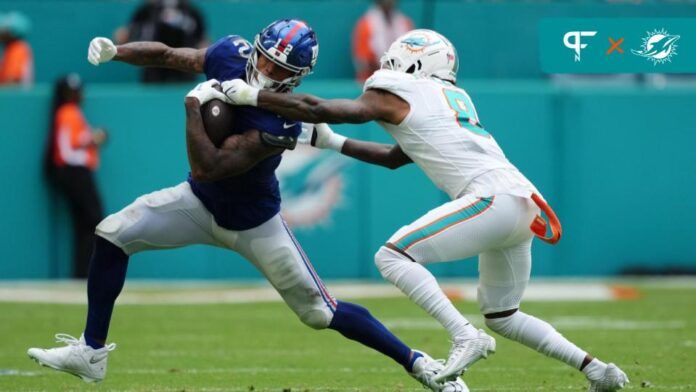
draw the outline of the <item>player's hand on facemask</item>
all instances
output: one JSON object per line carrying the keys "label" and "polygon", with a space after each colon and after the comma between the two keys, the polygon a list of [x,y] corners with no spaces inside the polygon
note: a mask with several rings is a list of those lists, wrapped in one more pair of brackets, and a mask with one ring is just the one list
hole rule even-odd
{"label": "player's hand on facemask", "polygon": [[306,123],[302,123],[302,132],[298,140],[300,143],[309,144],[317,148],[324,149],[332,149],[336,151],[341,152],[343,145],[347,139],[345,136],[336,133],[325,123],[316,124]]}
{"label": "player's hand on facemask", "polygon": [[186,95],[187,98],[191,97],[197,99],[201,105],[213,99],[218,99],[227,102],[227,97],[221,92],[221,88],[219,82],[215,79],[211,79],[207,81],[199,84]]}
{"label": "player's hand on facemask", "polygon": [[242,105],[257,106],[257,101],[259,89],[249,85],[243,80],[237,79],[222,82],[222,87],[224,94],[228,97],[228,102],[234,105]]}
{"label": "player's hand on facemask", "polygon": [[90,43],[88,50],[88,54],[87,58],[90,63],[97,66],[101,63],[107,62],[113,59],[117,52],[117,48],[110,39],[102,37],[95,37]]}

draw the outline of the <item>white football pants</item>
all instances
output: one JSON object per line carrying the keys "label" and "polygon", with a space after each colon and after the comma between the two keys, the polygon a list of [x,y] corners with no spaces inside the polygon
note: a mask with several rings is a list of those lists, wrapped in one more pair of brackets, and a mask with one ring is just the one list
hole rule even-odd
{"label": "white football pants", "polygon": [[228,230],[217,225],[212,215],[193,193],[188,183],[184,182],[176,186],[141,196],[122,210],[105,218],[96,228],[96,234],[119,246],[126,254],[131,255],[144,250],[169,249],[195,244],[205,244],[230,249],[245,257],[265,276],[303,323],[315,329],[326,328],[331,322],[337,301],[330,295],[294,236],[279,214],[255,228],[239,231]]}
{"label": "white football pants", "polygon": [[[479,278],[478,299],[483,315],[517,308],[530,277],[531,263],[531,246],[533,234],[529,226],[540,211],[532,199],[504,194],[482,198],[469,194],[434,209],[412,223],[401,228],[387,241],[399,251],[383,247],[376,253],[376,264],[387,280],[395,280],[395,271],[390,271],[395,265],[396,257],[420,264],[459,260],[479,254]],[[405,264],[401,264],[402,268],[410,268]]]}
{"label": "white football pants", "polygon": [[467,195],[432,210],[411,224],[400,229],[376,254],[376,263],[385,278],[393,283],[446,328],[454,340],[471,338],[477,336],[477,331],[458,311],[444,294],[431,273],[421,265],[432,262],[458,260],[479,254],[479,276],[478,299],[481,312],[486,316],[485,323],[490,328],[503,336],[521,343],[550,357],[560,360],[576,369],[580,369],[588,354],[565,338],[546,322],[517,310],[530,277],[532,232],[530,226],[540,211],[532,199],[505,194],[499,194],[491,197],[479,197]]}

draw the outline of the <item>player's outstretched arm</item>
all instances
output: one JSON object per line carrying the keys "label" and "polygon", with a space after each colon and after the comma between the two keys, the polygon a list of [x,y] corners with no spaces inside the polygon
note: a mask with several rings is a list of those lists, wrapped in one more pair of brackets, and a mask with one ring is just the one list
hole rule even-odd
{"label": "player's outstretched arm", "polygon": [[379,120],[398,125],[408,114],[410,110],[409,104],[398,96],[384,90],[376,89],[369,89],[355,100],[345,99],[337,99],[327,100],[308,94],[279,93],[266,90],[260,90],[249,85],[241,79],[222,82],[222,89],[232,104],[257,106],[278,114],[288,119],[314,123],[363,123],[375,120]]}
{"label": "player's outstretched arm", "polygon": [[189,162],[192,176],[195,180],[204,182],[217,180],[242,174],[254,167],[260,161],[272,155],[281,153],[283,149],[270,146],[263,144],[259,130],[250,130],[245,133],[228,137],[219,149],[211,142],[204,129],[202,117],[200,111],[201,101],[194,97],[187,97],[185,101],[186,113],[186,137]]}
{"label": "player's outstretched arm", "polygon": [[203,73],[206,49],[178,48],[172,48],[160,42],[134,42],[116,46],[108,38],[98,37],[91,40],[88,52],[88,61],[95,66],[112,60],[119,61],[138,66],[149,66],[169,68],[192,73]]}
{"label": "player's outstretched arm", "polygon": [[377,108],[368,104],[369,99],[363,99],[364,95],[355,100],[345,99],[335,99],[327,100],[308,94],[299,94],[277,93],[263,90],[258,93],[258,107],[271,111],[289,119],[318,123],[363,123],[380,119]]}
{"label": "player's outstretched arm", "polygon": [[347,139],[342,148],[341,153],[364,162],[381,166],[391,169],[396,169],[407,164],[412,163],[412,161],[402,150],[398,144],[393,145],[370,142],[353,139]]}
{"label": "player's outstretched arm", "polygon": [[412,162],[412,161],[403,151],[399,145],[391,145],[346,138],[345,136],[335,133],[326,123],[318,124],[303,123],[303,133],[300,139],[303,143],[308,144],[321,149],[332,149],[345,155],[368,163],[386,167],[391,169],[395,169]]}

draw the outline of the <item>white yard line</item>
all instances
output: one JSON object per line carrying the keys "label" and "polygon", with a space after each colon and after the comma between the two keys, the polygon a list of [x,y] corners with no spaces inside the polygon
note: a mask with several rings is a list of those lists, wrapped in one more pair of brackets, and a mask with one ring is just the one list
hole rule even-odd
{"label": "white yard line", "polygon": [[[561,330],[666,330],[672,330],[685,329],[687,325],[686,320],[663,320],[659,321],[649,320],[637,320],[619,319],[607,317],[575,316],[566,316],[562,317],[553,317],[546,320],[555,327]],[[396,330],[443,330],[443,328],[436,320],[429,318],[383,318],[382,321],[388,328]],[[475,325],[482,325],[484,320],[480,315],[465,315],[465,317]]]}
{"label": "white yard line", "polygon": [[[215,282],[138,282],[128,283],[118,301],[121,304],[188,304],[276,302],[281,300],[280,296],[267,284],[244,285]],[[628,298],[639,295],[639,291],[625,284],[615,284],[581,280],[555,281],[540,280],[532,282],[525,293],[524,301],[610,301],[621,297]],[[64,282],[0,282],[0,302],[86,304],[85,282],[73,281]],[[371,298],[402,298],[403,294],[392,285],[381,283],[334,282],[327,285],[335,297],[356,299]],[[476,281],[444,281],[442,287],[451,298],[475,302],[477,289]]]}

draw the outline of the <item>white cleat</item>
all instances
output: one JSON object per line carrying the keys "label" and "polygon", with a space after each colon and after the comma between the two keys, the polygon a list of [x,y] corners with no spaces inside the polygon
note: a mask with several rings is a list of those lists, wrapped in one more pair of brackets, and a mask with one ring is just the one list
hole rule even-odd
{"label": "white cleat", "polygon": [[435,378],[436,383],[454,379],[460,375],[481,358],[486,358],[491,354],[495,352],[496,344],[495,339],[487,334],[483,330],[479,330],[476,337],[469,339],[455,339],[452,347],[445,367]]}
{"label": "white cleat", "polygon": [[469,392],[468,388],[462,379],[457,377],[455,380],[452,380],[441,383],[434,381],[435,376],[444,368],[443,360],[435,360],[425,353],[419,351],[417,352],[423,355],[415,361],[412,371],[409,374],[423,385],[433,391],[440,392]]}
{"label": "white cleat", "polygon": [[587,392],[613,392],[624,388],[629,382],[627,375],[613,363],[608,363],[603,377],[598,380],[590,380],[590,384]]}
{"label": "white cleat", "polygon": [[63,343],[67,346],[49,349],[31,348],[26,352],[30,358],[34,360],[41,365],[60,371],[66,372],[79,377],[86,382],[98,382],[104,380],[106,373],[108,353],[116,348],[116,344],[112,343],[100,349],[94,349],[86,344],[83,335],[79,340],[67,334],[55,334],[56,342]]}

